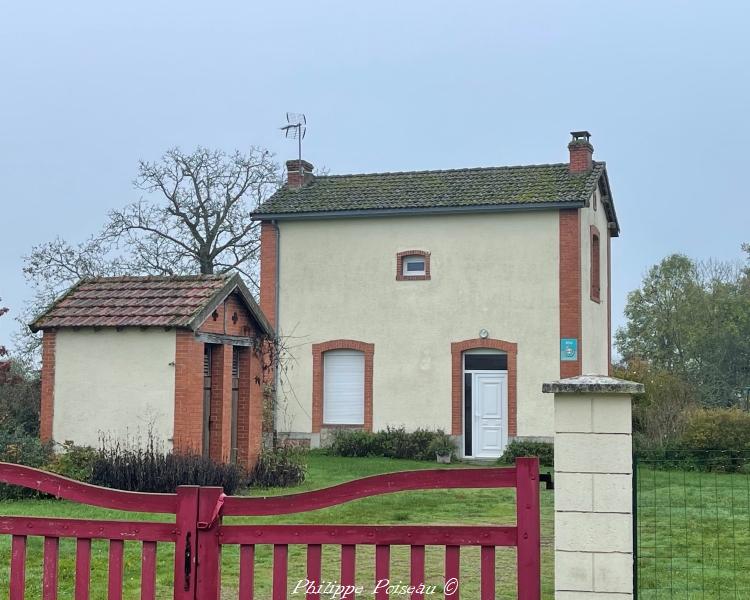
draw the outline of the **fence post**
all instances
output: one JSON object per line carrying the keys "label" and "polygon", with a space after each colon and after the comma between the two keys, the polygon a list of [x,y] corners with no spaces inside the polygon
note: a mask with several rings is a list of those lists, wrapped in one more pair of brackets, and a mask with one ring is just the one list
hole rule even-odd
{"label": "fence post", "polygon": [[177,539],[175,545],[174,570],[174,600],[195,600],[196,552],[199,492],[199,486],[178,486],[177,491],[177,505],[176,519]]}
{"label": "fence post", "polygon": [[516,464],[517,544],[517,594],[518,600],[541,600],[540,535],[539,461],[537,457],[530,458],[526,457],[516,459]]}
{"label": "fence post", "polygon": [[224,496],[222,487],[201,487],[199,492],[197,529],[197,568],[195,586],[195,600],[220,600],[221,586],[220,566],[221,562],[221,549],[218,532],[221,521],[221,510]]}
{"label": "fence post", "polygon": [[625,600],[633,597],[632,439],[631,408],[632,394],[643,393],[643,385],[606,376],[585,375],[543,384],[543,392],[554,394],[555,423],[555,600],[580,600],[616,597]]}

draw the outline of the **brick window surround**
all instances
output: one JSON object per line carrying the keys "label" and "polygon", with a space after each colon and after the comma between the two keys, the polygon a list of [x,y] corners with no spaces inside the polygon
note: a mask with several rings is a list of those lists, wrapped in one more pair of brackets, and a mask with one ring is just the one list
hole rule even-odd
{"label": "brick window surround", "polygon": [[463,352],[470,350],[484,348],[498,350],[507,353],[508,391],[508,436],[513,437],[517,435],[517,344],[501,340],[485,338],[478,338],[451,343],[452,371],[452,435],[462,435],[463,431],[462,423],[463,405]]}
{"label": "brick window surround", "polygon": [[[430,261],[430,253],[422,250],[406,250],[408,251],[398,252],[396,256],[396,280],[399,281],[424,280],[431,280]],[[420,256],[424,257],[425,263],[425,271],[424,275],[403,275],[403,259],[410,256]]]}
{"label": "brick window surround", "polygon": [[601,303],[601,237],[597,227],[591,224],[590,229],[590,250],[591,254],[590,261],[590,297],[593,302]]}
{"label": "brick window surround", "polygon": [[[329,427],[323,421],[324,375],[323,371],[324,367],[323,354],[331,350],[352,350],[364,352],[364,421],[363,428],[367,431],[372,431],[373,425],[373,368],[374,344],[345,339],[338,339],[320,343],[312,344],[313,368],[312,413],[312,433],[319,433],[323,427]],[[330,427],[345,427],[341,425],[330,425]]]}

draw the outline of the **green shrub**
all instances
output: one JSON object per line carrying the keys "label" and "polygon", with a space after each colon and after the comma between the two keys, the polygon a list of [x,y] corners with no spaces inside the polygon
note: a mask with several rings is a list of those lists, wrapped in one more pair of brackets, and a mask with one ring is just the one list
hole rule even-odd
{"label": "green shrub", "polygon": [[502,464],[510,464],[514,463],[516,458],[534,456],[539,458],[540,465],[550,467],[554,465],[554,447],[552,443],[524,440],[514,440],[507,445],[503,454],[497,461]]}
{"label": "green shrub", "polygon": [[77,446],[70,442],[65,442],[61,452],[55,454],[51,461],[46,465],[45,470],[73,479],[80,481],[87,482],[91,480],[94,465],[100,453],[95,448],[88,446]]}
{"label": "green shrub", "polygon": [[12,360],[8,363],[2,363],[9,366],[0,375],[0,430],[12,434],[21,431],[30,436],[38,435],[41,385],[39,375],[16,360]]}
{"label": "green shrub", "polygon": [[[52,460],[54,455],[51,444],[41,442],[37,436],[29,435],[19,428],[14,432],[0,432],[0,461],[18,464],[31,467],[43,469]],[[16,486],[0,484],[0,499],[16,499],[40,496],[39,492]]]}
{"label": "green shrub", "polygon": [[328,452],[333,455],[351,457],[381,456],[392,458],[420,460],[434,460],[435,454],[429,448],[434,439],[446,435],[442,430],[418,429],[409,433],[404,427],[390,427],[374,433],[358,430],[342,429],[334,432]]}
{"label": "green shrub", "polygon": [[730,472],[741,471],[750,460],[750,414],[735,408],[728,409],[698,409],[688,413],[684,432],[676,443],[666,448],[663,453],[662,465],[699,470]]}
{"label": "green shrub", "polygon": [[255,466],[250,472],[248,478],[248,485],[256,487],[286,487],[298,485],[304,482],[307,471],[307,452],[303,449],[293,446],[283,446],[273,450],[263,450]]}
{"label": "green shrub", "polygon": [[453,457],[456,453],[456,443],[450,436],[442,432],[434,436],[428,447],[429,452],[433,457],[437,455],[445,456],[447,455]]}
{"label": "green shrub", "polygon": [[328,452],[333,455],[347,457],[363,457],[380,455],[381,441],[373,433],[360,430],[339,429],[333,432]]}

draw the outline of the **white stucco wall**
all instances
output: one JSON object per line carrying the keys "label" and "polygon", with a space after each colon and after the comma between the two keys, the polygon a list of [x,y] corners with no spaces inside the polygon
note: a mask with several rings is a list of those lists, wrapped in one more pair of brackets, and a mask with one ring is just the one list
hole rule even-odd
{"label": "white stucco wall", "polygon": [[[608,374],[608,302],[607,291],[609,283],[607,276],[607,217],[597,191],[596,196],[597,210],[593,209],[593,199],[589,202],[589,206],[581,209],[581,237],[582,325],[582,373],[587,374]],[[596,226],[600,235],[600,303],[593,301],[590,294],[591,274],[591,240],[590,225]]]}
{"label": "white stucco wall", "polygon": [[[281,378],[286,404],[279,411],[278,426],[281,431],[307,432],[311,431],[312,343],[345,338],[374,343],[373,421],[375,430],[394,425],[439,427],[451,430],[451,342],[477,338],[484,327],[492,338],[518,343],[518,436],[551,436],[553,432],[552,402],[541,394],[541,381],[559,378],[559,310],[558,289],[559,217],[556,211],[493,214],[326,220],[280,223],[280,291],[279,328],[293,356]],[[396,253],[413,249],[431,252],[431,281],[395,281]]]}
{"label": "white stucco wall", "polygon": [[150,427],[158,439],[168,448],[173,432],[174,415],[175,355],[175,331],[127,329],[120,330],[62,329],[57,332],[55,363],[53,437],[58,443],[70,440],[82,445],[98,445],[101,434],[117,438],[145,438]]}

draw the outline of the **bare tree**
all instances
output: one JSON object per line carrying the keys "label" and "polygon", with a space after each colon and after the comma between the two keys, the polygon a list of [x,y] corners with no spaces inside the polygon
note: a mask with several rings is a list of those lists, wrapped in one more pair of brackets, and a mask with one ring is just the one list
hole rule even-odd
{"label": "bare tree", "polygon": [[108,224],[102,238],[129,245],[131,252],[129,270],[165,274],[198,273],[207,274],[238,270],[255,286],[257,282],[256,271],[259,241],[257,224],[250,219],[250,213],[277,188],[280,179],[277,165],[267,151],[253,147],[247,155],[236,151],[230,155],[220,151],[199,148],[191,154],[186,154],[177,149],[167,151],[159,163],[141,161],[134,185],[149,195],[123,209],[110,212]]}
{"label": "bare tree", "polygon": [[21,354],[29,356],[37,352],[39,340],[29,334],[25,325],[63,291],[81,278],[129,274],[142,275],[218,274],[233,270],[241,272],[252,288],[258,289],[259,225],[249,217],[254,209],[280,186],[281,172],[268,151],[253,146],[246,154],[236,151],[230,154],[200,147],[188,154],[177,148],[169,149],[158,162],[140,161],[134,187],[145,194],[139,200],[119,210],[111,211],[101,232],[76,245],[59,238],[36,246],[24,260],[23,274],[34,289],[34,297],[21,318],[21,333],[14,339]]}

